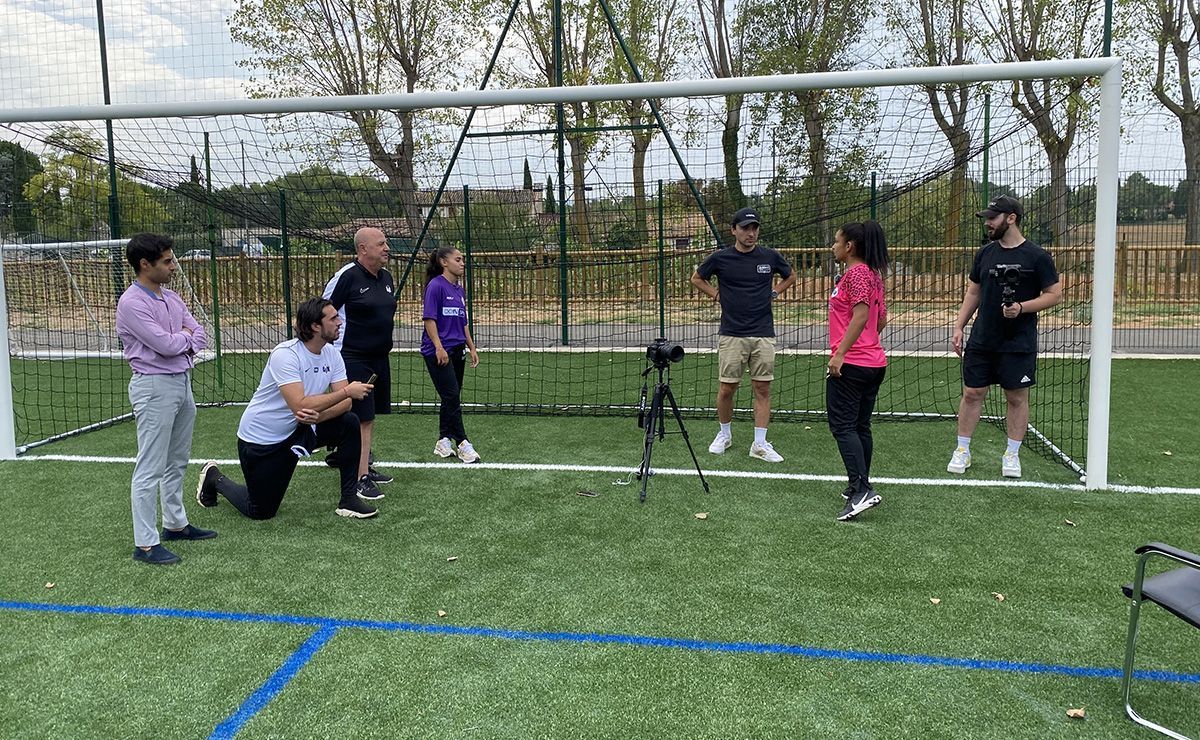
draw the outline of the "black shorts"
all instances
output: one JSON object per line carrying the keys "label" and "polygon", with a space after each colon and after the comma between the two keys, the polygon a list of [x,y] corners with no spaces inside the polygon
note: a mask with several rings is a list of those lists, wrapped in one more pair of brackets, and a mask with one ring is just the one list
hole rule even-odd
{"label": "black shorts", "polygon": [[1012,390],[1033,386],[1036,381],[1036,353],[1007,353],[967,348],[964,352],[962,360],[962,375],[964,386],[971,388],[982,388],[997,384],[1005,389]]}
{"label": "black shorts", "polygon": [[360,401],[352,401],[351,409],[357,416],[361,422],[371,422],[376,415],[391,414],[390,387],[390,368],[389,359],[386,355],[381,357],[365,359],[361,358],[345,360],[348,381],[366,382],[373,373],[377,376],[373,391]]}

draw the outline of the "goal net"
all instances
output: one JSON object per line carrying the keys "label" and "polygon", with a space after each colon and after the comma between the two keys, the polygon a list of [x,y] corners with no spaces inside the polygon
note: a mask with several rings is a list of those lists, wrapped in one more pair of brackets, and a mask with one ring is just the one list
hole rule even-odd
{"label": "goal net", "polygon": [[[487,358],[464,391],[464,403],[505,412],[627,414],[638,404],[645,346],[660,335],[685,346],[688,355],[670,370],[676,394],[689,413],[712,414],[718,309],[688,282],[694,267],[714,249],[730,243],[729,218],[743,204],[761,209],[762,243],[782,252],[798,275],[796,286],[773,305],[779,354],[771,402],[777,419],[820,419],[824,412],[827,301],[838,272],[828,245],[841,224],[875,217],[886,231],[893,263],[887,275],[889,373],[876,409],[880,419],[951,421],[961,394],[960,364],[950,348],[951,329],[983,231],[975,213],[997,194],[1014,195],[1025,205],[1024,234],[1053,254],[1064,285],[1064,302],[1040,316],[1038,383],[1032,391],[1029,444],[1082,473],[1087,447],[1097,233],[1107,239],[1096,205],[1117,173],[1101,165],[1098,94],[1083,118],[1070,157],[1051,163],[1030,122],[1011,102],[1014,76],[1100,77],[1112,60],[1042,65],[981,65],[955,77],[944,68],[533,90],[480,91],[355,99],[355,108],[327,112],[333,99],[300,101],[254,103],[250,113],[233,114],[219,105],[112,107],[122,231],[163,230],[175,238],[183,276],[176,287],[218,341],[193,380],[198,400],[209,403],[246,401],[258,380],[265,351],[289,335],[289,313],[352,257],[352,236],[361,225],[378,226],[389,236],[398,296],[392,397],[398,410],[427,410],[437,402],[417,354],[425,267],[430,249],[448,242],[468,255],[467,289],[473,336]],[[104,123],[74,112],[70,117],[0,116],[3,134],[54,165],[26,185],[38,246],[3,251],[18,445],[27,445],[123,415],[127,377],[111,325],[117,289],[131,278],[114,246],[53,249],[49,243],[108,239]],[[931,99],[956,85],[968,101],[964,116],[949,130],[932,114]],[[724,111],[731,91],[744,96],[743,118],[731,145]],[[1059,126],[1075,102],[1066,94],[1050,99],[1042,114]],[[1003,425],[1002,394],[991,394],[984,418]],[[740,390],[738,413],[750,414],[749,387]],[[558,119],[553,94],[568,104]]]}

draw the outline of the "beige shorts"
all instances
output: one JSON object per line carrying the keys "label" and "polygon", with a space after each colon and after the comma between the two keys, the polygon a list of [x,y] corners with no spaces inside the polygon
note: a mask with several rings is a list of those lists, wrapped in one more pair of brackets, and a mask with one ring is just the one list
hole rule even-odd
{"label": "beige shorts", "polygon": [[739,383],[748,369],[752,380],[763,381],[773,381],[775,346],[775,339],[766,337],[736,337],[720,335],[718,339],[718,380],[723,383]]}

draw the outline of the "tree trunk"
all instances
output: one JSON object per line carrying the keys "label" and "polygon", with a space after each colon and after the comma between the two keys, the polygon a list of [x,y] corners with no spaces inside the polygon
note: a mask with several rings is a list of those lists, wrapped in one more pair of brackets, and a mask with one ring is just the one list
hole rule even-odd
{"label": "tree trunk", "polygon": [[413,129],[413,113],[407,112],[401,114],[402,136],[401,144],[397,147],[396,160],[398,172],[399,204],[413,238],[419,234],[422,226],[422,221],[416,199],[416,187],[414,171],[414,163],[415,141]]}
{"label": "tree trunk", "polygon": [[736,210],[744,207],[746,201],[741,182],[739,156],[739,134],[743,99],[743,95],[727,95],[726,100],[726,112],[722,137],[722,146],[726,187],[731,209]]}
{"label": "tree trunk", "polygon": [[953,248],[961,247],[961,230],[964,219],[963,209],[967,187],[967,167],[970,139],[966,131],[959,129],[949,138],[956,165],[951,173],[949,200],[944,227],[944,245]]}
{"label": "tree trunk", "polygon": [[575,235],[581,247],[589,248],[592,242],[587,215],[587,204],[584,178],[586,165],[587,149],[587,143],[579,136],[567,136],[570,149],[571,173],[574,205],[571,210],[571,218]]}
{"label": "tree trunk", "polygon": [[[645,178],[645,165],[648,149],[653,137],[640,131],[633,131],[632,136],[633,162],[632,167],[633,187],[634,223],[633,231],[637,248],[645,247],[648,234],[647,222],[648,212]],[[631,117],[631,125],[640,125],[641,116]]]}
{"label": "tree trunk", "polygon": [[821,102],[821,92],[815,91],[798,94],[805,129],[808,139],[808,159],[810,174],[814,187],[814,212],[819,221],[818,230],[819,238],[823,244],[832,242],[834,230],[829,221],[829,175],[827,163],[827,146]]}
{"label": "tree trunk", "polygon": [[1067,161],[1070,149],[1068,145],[1057,147],[1046,147],[1050,165],[1051,220],[1052,242],[1056,247],[1069,246],[1072,240],[1069,229],[1069,210],[1067,178]]}
{"label": "tree trunk", "polygon": [[1200,112],[1180,119],[1183,138],[1186,179],[1188,183],[1184,243],[1189,246],[1200,245]]}

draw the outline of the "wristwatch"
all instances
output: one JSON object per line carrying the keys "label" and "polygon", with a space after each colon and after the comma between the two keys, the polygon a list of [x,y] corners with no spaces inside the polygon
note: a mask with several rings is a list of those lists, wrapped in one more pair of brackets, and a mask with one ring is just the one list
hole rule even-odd
{"label": "wristwatch", "polygon": [[771,299],[776,299],[779,295],[778,291],[774,290],[772,290],[770,294]]}

